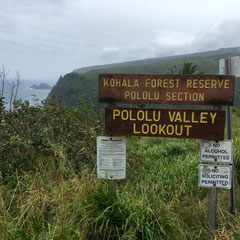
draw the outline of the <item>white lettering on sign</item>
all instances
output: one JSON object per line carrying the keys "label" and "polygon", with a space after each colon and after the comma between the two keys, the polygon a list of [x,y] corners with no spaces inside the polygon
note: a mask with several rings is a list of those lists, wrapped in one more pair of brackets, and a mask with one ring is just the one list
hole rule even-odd
{"label": "white lettering on sign", "polygon": [[219,142],[206,140],[201,140],[200,145],[200,161],[205,162],[209,162],[228,163],[232,163],[233,154],[233,140],[231,140],[217,141]]}
{"label": "white lettering on sign", "polygon": [[97,174],[98,178],[107,179],[125,179],[126,175],[126,141],[124,137],[116,137],[98,136],[97,139]]}
{"label": "white lettering on sign", "polygon": [[231,188],[232,170],[232,166],[224,165],[216,165],[200,164],[199,167],[199,186],[209,188],[214,188],[212,187],[229,189]]}

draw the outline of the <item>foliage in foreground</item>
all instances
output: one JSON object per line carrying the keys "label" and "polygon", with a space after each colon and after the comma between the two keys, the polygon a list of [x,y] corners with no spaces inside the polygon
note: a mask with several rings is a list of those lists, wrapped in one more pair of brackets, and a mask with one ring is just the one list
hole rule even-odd
{"label": "foliage in foreground", "polygon": [[49,102],[47,108],[43,108],[42,104],[35,106],[30,106],[28,101],[22,102],[20,101],[15,103],[15,111],[3,111],[2,116],[0,142],[0,167],[4,180],[15,172],[16,168],[19,172],[26,170],[33,170],[41,158],[47,156],[52,156],[57,160],[65,155],[70,161],[74,169],[80,170],[85,163],[92,167],[95,163],[94,158],[96,149],[95,146],[96,137],[100,132],[102,127],[99,117],[87,109],[84,105],[78,108],[71,110],[62,105],[56,105]]}
{"label": "foliage in foreground", "polygon": [[[1,170],[0,197],[0,239],[7,240],[37,240],[114,239],[130,240],[139,239],[153,240],[198,239],[206,239],[207,234],[208,202],[208,190],[198,187],[199,141],[195,140],[132,137],[127,139],[127,162],[128,166],[127,179],[118,182],[116,195],[112,196],[108,191],[108,182],[96,179],[95,169],[96,155],[96,136],[102,134],[101,119],[85,108],[69,110],[62,106],[49,104],[47,109],[40,106],[33,107],[26,103],[19,103],[14,112],[2,112],[2,121],[0,131],[0,154]],[[240,239],[240,216],[237,212],[235,217],[228,215],[228,191],[220,190],[218,196],[218,230],[216,234],[217,239]],[[234,148],[237,171],[239,168],[240,157],[239,143],[240,109],[235,109],[234,114]],[[239,199],[240,191],[237,183],[237,199]]]}

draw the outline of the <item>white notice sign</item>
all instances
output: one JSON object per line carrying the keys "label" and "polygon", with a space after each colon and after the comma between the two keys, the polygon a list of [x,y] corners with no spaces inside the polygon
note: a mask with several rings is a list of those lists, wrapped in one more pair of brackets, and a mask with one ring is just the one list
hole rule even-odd
{"label": "white notice sign", "polygon": [[240,57],[238,56],[234,56],[236,57],[231,57],[231,74],[237,76],[235,77],[240,77]]}
{"label": "white notice sign", "polygon": [[225,73],[225,59],[223,58],[219,60],[219,73],[220,75],[224,75]]}
{"label": "white notice sign", "polygon": [[97,139],[97,174],[98,178],[107,179],[125,179],[126,175],[126,141],[124,137],[116,137],[98,136]]}
{"label": "white notice sign", "polygon": [[200,161],[204,162],[208,162],[227,163],[232,163],[233,154],[233,141],[231,140],[217,141],[201,140],[200,143]]}
{"label": "white notice sign", "polygon": [[232,170],[232,166],[224,165],[216,165],[200,164],[199,167],[199,186],[209,188],[214,188],[212,187],[229,189],[231,188]]}
{"label": "white notice sign", "polygon": [[[230,63],[231,69],[229,69],[229,73],[231,73],[231,75],[235,75],[235,77],[240,77],[240,57],[238,56],[233,57],[229,58],[231,59],[231,65]],[[219,60],[219,74],[222,75],[226,74],[225,58],[223,58]]]}

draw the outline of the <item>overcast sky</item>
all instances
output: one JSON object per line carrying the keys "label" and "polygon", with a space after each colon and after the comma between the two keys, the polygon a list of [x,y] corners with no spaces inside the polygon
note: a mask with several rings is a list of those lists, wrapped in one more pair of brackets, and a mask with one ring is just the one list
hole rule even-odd
{"label": "overcast sky", "polygon": [[233,47],[240,46],[240,0],[203,0],[199,1],[189,0],[0,0],[0,64],[4,64],[6,68],[10,69],[13,77],[16,70],[20,71],[23,79],[39,79],[56,78],[80,67],[148,58],[210,50],[226,47]]}

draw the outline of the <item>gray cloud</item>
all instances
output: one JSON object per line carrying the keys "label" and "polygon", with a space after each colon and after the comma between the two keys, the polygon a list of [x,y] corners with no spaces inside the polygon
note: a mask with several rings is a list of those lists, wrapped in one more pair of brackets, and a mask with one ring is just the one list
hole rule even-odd
{"label": "gray cloud", "polygon": [[[220,48],[233,47],[240,46],[240,31],[239,33],[240,25],[240,19],[228,19],[223,21],[217,25],[210,26],[203,31],[199,33],[195,36],[188,35],[180,32],[164,32],[153,41],[151,45],[154,50],[155,56],[167,56],[179,54],[198,52],[198,51],[215,50]],[[139,52],[143,50],[141,49]]]}
{"label": "gray cloud", "polygon": [[228,19],[223,21],[218,25],[217,26],[213,26],[205,32],[196,37],[194,41],[192,43],[192,47],[193,49],[198,51],[210,49],[214,49],[226,47],[231,47],[240,46],[240,31],[239,33],[240,25],[240,19]]}
{"label": "gray cloud", "polygon": [[100,59],[101,59],[108,62],[113,62],[118,60],[120,53],[120,49],[117,47],[103,47],[102,49],[102,53],[100,55]]}
{"label": "gray cloud", "polygon": [[[123,0],[119,1],[105,0],[20,0],[2,0],[0,11],[0,62],[13,69],[20,69],[23,77],[47,77],[58,76],[77,68],[91,65],[125,61],[187,53],[191,52],[214,49],[222,47],[240,46],[238,30],[240,26],[239,14],[240,2],[233,0],[223,1],[220,5],[218,0],[203,0],[197,4],[191,0],[171,0],[167,1],[151,0]],[[233,18],[227,20],[229,15]],[[184,10],[183,6],[189,6]]]}

